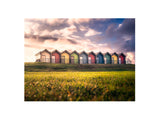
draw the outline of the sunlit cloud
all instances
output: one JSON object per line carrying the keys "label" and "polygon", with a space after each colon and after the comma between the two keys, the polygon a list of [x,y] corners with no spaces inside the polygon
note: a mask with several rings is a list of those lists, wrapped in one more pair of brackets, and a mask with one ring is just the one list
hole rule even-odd
{"label": "sunlit cloud", "polygon": [[88,32],[84,35],[87,36],[92,36],[101,34],[101,32],[98,32],[92,29],[88,29]]}

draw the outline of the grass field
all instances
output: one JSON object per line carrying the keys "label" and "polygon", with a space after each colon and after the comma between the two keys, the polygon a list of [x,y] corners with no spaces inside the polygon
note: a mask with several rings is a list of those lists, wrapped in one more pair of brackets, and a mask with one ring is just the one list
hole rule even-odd
{"label": "grass field", "polygon": [[33,63],[25,63],[25,101],[134,101],[135,99],[135,72],[134,70],[135,66],[133,65],[121,65],[121,67],[118,65],[108,65],[108,67],[105,65],[69,65],[55,64]]}

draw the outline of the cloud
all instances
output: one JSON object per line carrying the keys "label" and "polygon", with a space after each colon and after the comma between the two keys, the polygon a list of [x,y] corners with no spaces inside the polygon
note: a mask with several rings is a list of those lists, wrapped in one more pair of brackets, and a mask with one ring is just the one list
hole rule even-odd
{"label": "cloud", "polygon": [[119,23],[118,30],[117,30],[120,34],[133,35],[135,34],[135,19],[125,19],[121,25]]}
{"label": "cloud", "polygon": [[117,26],[116,24],[111,24],[107,27],[106,32],[107,37],[112,37],[116,35],[117,34],[116,30]]}
{"label": "cloud", "polygon": [[76,23],[77,24],[85,23],[89,23],[91,19],[89,18],[70,18],[69,20],[68,18],[68,22],[67,20],[68,24],[72,25]]}
{"label": "cloud", "polygon": [[30,19],[25,19],[25,22],[30,22],[42,24],[54,25],[58,25],[62,24],[67,23],[67,19],[61,18],[32,18]]}
{"label": "cloud", "polygon": [[24,32],[28,34],[32,34],[37,35],[39,34],[39,29],[40,25],[38,23],[26,22],[25,21],[24,28],[25,26]]}
{"label": "cloud", "polygon": [[136,51],[135,50],[135,37],[134,36],[130,39],[132,40],[129,40],[125,41],[123,46],[121,47],[125,49],[125,51],[130,52]]}
{"label": "cloud", "polygon": [[131,52],[135,51],[135,20],[133,19],[125,19],[122,23],[118,24],[111,24],[107,27],[106,32],[106,39],[110,40],[109,41],[109,44],[115,48],[114,50],[116,51]]}
{"label": "cloud", "polygon": [[74,32],[77,32],[77,30],[76,26],[72,25],[71,26],[63,28],[63,29],[58,30],[54,30],[49,33],[46,33],[52,36],[65,37],[72,35]]}
{"label": "cloud", "polygon": [[77,44],[77,42],[75,40],[67,39],[71,44]]}
{"label": "cloud", "polygon": [[85,27],[81,25],[79,27],[80,31],[87,31],[88,29],[88,27]]}
{"label": "cloud", "polygon": [[126,55],[126,61],[131,61],[132,64],[135,64],[135,52],[127,52]]}
{"label": "cloud", "polygon": [[25,36],[24,37],[28,39],[32,39],[36,40],[40,42],[45,42],[43,41],[48,40],[57,41],[58,39],[58,38],[50,36],[51,35],[46,35],[42,36],[36,35],[25,34]]}
{"label": "cloud", "polygon": [[98,32],[94,30],[89,28],[88,32],[84,35],[87,36],[92,36],[97,35],[102,33],[100,32]]}
{"label": "cloud", "polygon": [[80,36],[72,35],[70,36],[73,38],[78,38],[76,39],[82,38]]}

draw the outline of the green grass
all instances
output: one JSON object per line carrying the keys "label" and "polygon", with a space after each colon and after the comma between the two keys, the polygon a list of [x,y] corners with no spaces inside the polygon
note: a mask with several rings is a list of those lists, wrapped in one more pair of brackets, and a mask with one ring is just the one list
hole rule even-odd
{"label": "green grass", "polygon": [[25,71],[30,72],[46,72],[63,71],[135,71],[135,65],[129,64],[124,65],[120,64],[92,64],[88,65],[90,64],[84,64],[86,65],[82,64],[59,64],[43,63],[25,63]]}
{"label": "green grass", "polygon": [[[71,72],[42,72],[39,71],[44,71],[48,70],[48,67],[44,68],[44,66],[48,66],[50,64],[44,64],[46,65],[41,64],[37,69],[37,65],[29,64],[25,64],[25,71],[25,101],[134,101],[135,99],[135,71],[94,71],[94,70],[89,72],[89,71],[82,72],[80,68],[80,72],[75,72],[74,73],[75,69]],[[64,67],[61,65],[55,65],[51,64],[51,70],[51,71],[55,71],[55,66],[56,66]],[[67,69],[67,71],[68,71],[73,67],[68,65],[64,65],[66,66],[62,69]],[[31,70],[36,71],[38,72],[26,72],[29,71],[33,71]],[[90,69],[85,68],[85,70],[89,70]],[[78,70],[78,68],[73,68],[76,69]],[[66,67],[67,66],[69,66],[69,68]],[[53,70],[52,68],[53,66],[54,68]],[[30,66],[30,68],[27,67]],[[56,70],[59,71],[59,69]]]}

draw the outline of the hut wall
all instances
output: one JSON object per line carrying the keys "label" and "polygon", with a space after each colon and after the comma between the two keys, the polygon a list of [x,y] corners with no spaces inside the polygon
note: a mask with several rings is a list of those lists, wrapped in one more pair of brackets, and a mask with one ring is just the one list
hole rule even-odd
{"label": "hut wall", "polygon": [[[71,56],[71,64],[72,62],[73,61],[75,63],[73,64],[78,64],[78,55],[76,53],[72,53]],[[72,60],[72,57],[74,57],[74,59]]]}
{"label": "hut wall", "polygon": [[49,64],[50,60],[50,54],[49,53],[44,51],[44,52],[41,53],[41,62],[48,62]]}
{"label": "hut wall", "polygon": [[118,57],[116,55],[112,55],[112,64],[118,64]]}
{"label": "hut wall", "polygon": [[98,64],[104,64],[104,58],[102,54],[98,54],[97,56],[98,60]]}
{"label": "hut wall", "polygon": [[111,56],[108,54],[105,55],[106,60],[106,64],[111,64]]}
{"label": "hut wall", "polygon": [[64,62],[65,64],[69,64],[69,54],[67,53],[63,53],[61,54],[61,58],[62,62],[64,57]]}
{"label": "hut wall", "polygon": [[93,55],[92,53],[87,56],[90,57],[91,57],[91,64],[95,64],[95,55]]}
{"label": "hut wall", "polygon": [[55,63],[60,63],[60,54],[56,52],[52,53],[52,56],[55,56]]}
{"label": "hut wall", "polygon": [[[80,63],[83,64],[87,64],[88,63],[88,59],[86,54],[82,53],[81,55],[80,53]],[[81,58],[82,56],[82,60]]]}
{"label": "hut wall", "polygon": [[120,62],[119,60],[120,64],[125,64],[125,57],[121,55],[119,57],[121,61]]}

